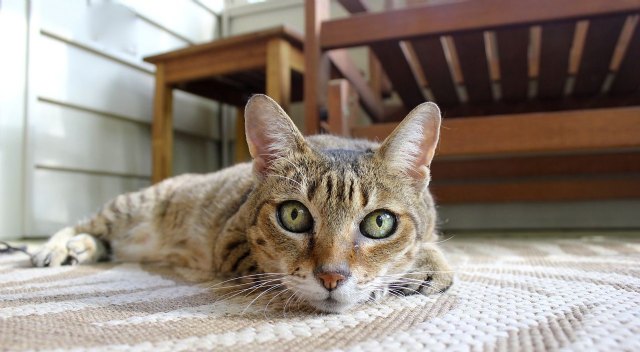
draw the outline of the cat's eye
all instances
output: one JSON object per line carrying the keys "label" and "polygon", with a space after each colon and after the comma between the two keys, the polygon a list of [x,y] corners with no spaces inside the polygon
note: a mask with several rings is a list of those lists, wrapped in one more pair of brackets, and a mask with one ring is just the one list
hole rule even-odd
{"label": "cat's eye", "polygon": [[290,200],[284,202],[279,205],[277,215],[281,226],[290,232],[299,233],[309,232],[313,225],[313,219],[308,209],[301,203],[297,201]]}
{"label": "cat's eye", "polygon": [[395,215],[387,210],[381,209],[372,212],[367,215],[360,224],[360,232],[366,237],[374,239],[382,239],[390,236],[395,232],[397,223]]}

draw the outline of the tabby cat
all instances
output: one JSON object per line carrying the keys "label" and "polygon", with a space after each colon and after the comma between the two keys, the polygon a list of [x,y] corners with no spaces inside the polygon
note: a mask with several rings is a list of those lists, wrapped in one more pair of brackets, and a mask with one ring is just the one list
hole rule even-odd
{"label": "tabby cat", "polygon": [[272,274],[310,305],[322,311],[339,312],[358,303],[393,292],[429,294],[446,290],[452,284],[452,273],[436,244],[434,203],[427,187],[430,180],[430,166],[438,142],[441,117],[436,104],[425,103],[415,108],[382,144],[327,135],[304,138],[284,111],[266,95],[254,95],[245,108],[247,142],[254,161],[204,175],[188,174],[172,178],[140,191],[121,195],[110,201],[94,216],[74,226],[61,229],[32,257],[33,264],[38,267],[93,263],[104,260],[158,262],[216,272],[234,277],[258,277]]}

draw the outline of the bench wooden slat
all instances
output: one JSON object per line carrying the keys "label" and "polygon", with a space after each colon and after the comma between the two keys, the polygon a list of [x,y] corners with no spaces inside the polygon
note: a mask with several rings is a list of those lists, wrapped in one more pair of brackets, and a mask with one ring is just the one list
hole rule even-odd
{"label": "bench wooden slat", "polygon": [[460,180],[493,180],[500,179],[557,176],[578,175],[597,175],[634,173],[640,175],[640,152],[616,152],[612,153],[592,154],[576,154],[516,157],[486,158],[463,160],[442,160],[436,156],[431,168],[433,180],[445,182]]}
{"label": "bench wooden slat", "polygon": [[526,1],[500,0],[485,0],[483,1],[459,1],[443,4],[411,7],[387,12],[370,13],[351,17],[326,21],[323,25],[320,43],[323,49],[342,48],[366,45],[379,41],[412,39],[417,37],[478,30],[493,29],[503,26],[522,25],[589,17],[632,12],[640,9],[640,0],[548,0]]}
{"label": "bench wooden slat", "polygon": [[442,44],[439,37],[428,38],[410,41],[412,45],[429,84],[429,87],[437,103],[442,107],[446,107],[459,104],[459,100],[449,67],[446,58]]}
{"label": "bench wooden slat", "polygon": [[[444,119],[440,144],[436,155],[451,157],[474,157],[496,155],[510,155],[537,154],[602,150],[600,151],[630,148],[640,148],[640,107],[590,109],[580,110],[474,117],[466,118]],[[352,131],[353,137],[383,140],[398,124],[385,123],[362,127],[355,127]]]}
{"label": "bench wooden slat", "polygon": [[378,59],[383,69],[391,81],[393,88],[398,94],[403,103],[406,108],[410,109],[426,101],[419,84],[404,53],[401,48],[399,42],[384,42],[371,45],[370,47]]}
{"label": "bench wooden slat", "polygon": [[368,113],[372,120],[377,122],[382,121],[384,111],[383,108],[380,97],[373,91],[368,83],[362,75],[346,50],[338,49],[340,50],[334,50],[328,53],[332,63],[342,76],[346,78],[354,87],[358,93],[361,102],[364,110]]}
{"label": "bench wooden slat", "polygon": [[465,117],[493,115],[516,114],[520,113],[564,111],[588,109],[596,109],[640,105],[640,94],[634,94],[622,96],[609,96],[605,95],[583,98],[566,97],[562,99],[556,99],[538,100],[515,102],[507,102],[501,101],[475,105],[466,105],[450,107],[443,110],[447,118],[458,117]]}
{"label": "bench wooden slat", "polygon": [[627,16],[616,16],[610,17],[597,18],[590,21],[584,48],[578,72],[573,89],[573,96],[578,97],[584,97],[596,95],[600,92],[605,79],[609,71],[609,67],[617,41],[619,37]]}
{"label": "bench wooden slat", "polygon": [[461,68],[465,87],[469,98],[469,102],[474,103],[492,102],[493,98],[484,41],[484,37],[482,32],[473,32],[471,33],[465,33],[454,35],[453,37]]}
{"label": "bench wooden slat", "polygon": [[636,199],[640,197],[640,177],[622,177],[595,178],[591,179],[577,178],[570,178],[555,180],[544,179],[520,181],[503,181],[492,183],[483,182],[479,183],[462,183],[441,185],[436,182],[430,187],[438,204],[467,203],[516,202],[526,202],[579,201],[609,199]]}
{"label": "bench wooden slat", "polygon": [[568,75],[569,61],[569,57],[573,40],[576,25],[575,22],[563,22],[559,23],[553,23],[542,26],[542,33],[540,59],[540,66],[538,80],[538,90],[537,97],[540,99],[552,99],[561,98],[563,95],[565,84]]}
{"label": "bench wooden slat", "polygon": [[615,96],[623,95],[635,92],[640,89],[640,22],[635,27],[632,37],[629,42],[624,58],[619,68],[610,90],[610,95]]}
{"label": "bench wooden slat", "polygon": [[496,32],[500,69],[502,96],[502,100],[509,101],[517,101],[526,100],[528,93],[529,82],[528,75],[528,54],[530,34],[529,33],[529,27],[514,28],[498,30]]}
{"label": "bench wooden slat", "polygon": [[[410,109],[419,104],[425,101],[418,81],[414,75],[410,65],[398,42],[392,41],[388,42],[383,42],[370,45],[370,49],[374,53],[392,84],[393,88],[397,92],[406,108]],[[340,4],[350,13],[361,13],[369,11],[367,4],[361,0],[339,0]]]}

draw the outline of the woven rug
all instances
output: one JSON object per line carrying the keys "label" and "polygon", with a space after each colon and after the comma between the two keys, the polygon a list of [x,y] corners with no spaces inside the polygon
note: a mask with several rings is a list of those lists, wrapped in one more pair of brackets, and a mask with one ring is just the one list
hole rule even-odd
{"label": "woven rug", "polygon": [[433,296],[389,297],[377,303],[362,305],[343,314],[322,314],[309,310],[283,293],[231,297],[230,291],[217,290],[206,273],[148,265],[107,263],[98,265],[52,268],[28,268],[24,254],[0,255],[0,350],[190,351],[194,350],[275,351],[322,350],[349,351],[404,351],[437,350],[473,351],[560,350],[585,351],[640,351],[640,242],[637,238],[513,239],[455,237],[443,244],[457,272],[455,285],[445,294]]}

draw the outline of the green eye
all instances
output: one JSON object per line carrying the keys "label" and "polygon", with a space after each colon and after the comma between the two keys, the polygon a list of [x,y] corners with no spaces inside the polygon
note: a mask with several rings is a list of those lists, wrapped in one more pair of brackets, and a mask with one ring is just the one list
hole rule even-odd
{"label": "green eye", "polygon": [[380,239],[388,237],[394,233],[396,229],[396,218],[394,214],[386,210],[380,209],[368,214],[360,224],[360,232],[366,237],[374,239]]}
{"label": "green eye", "polygon": [[308,209],[301,203],[297,201],[286,201],[281,203],[278,209],[277,215],[281,226],[290,232],[299,233],[308,232],[313,227],[313,219]]}

